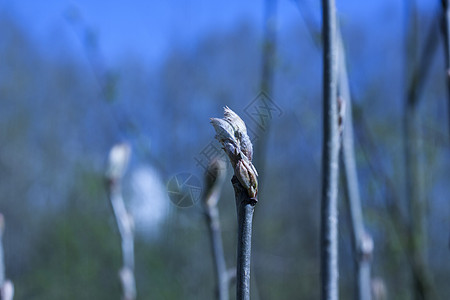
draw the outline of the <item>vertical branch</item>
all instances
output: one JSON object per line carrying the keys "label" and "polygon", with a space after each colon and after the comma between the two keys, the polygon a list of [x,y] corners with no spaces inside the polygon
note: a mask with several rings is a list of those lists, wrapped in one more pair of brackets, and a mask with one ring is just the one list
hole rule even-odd
{"label": "vertical branch", "polygon": [[345,51],[340,30],[338,29],[337,37],[339,48],[339,63],[338,98],[341,103],[345,103],[344,110],[344,126],[342,140],[342,145],[341,160],[343,168],[342,172],[343,176],[344,186],[350,218],[352,243],[353,252],[355,257],[355,277],[356,289],[355,298],[361,300],[371,300],[371,260],[373,249],[373,243],[372,239],[366,231],[364,225],[357,172],[355,159],[353,134],[352,105],[346,67]]}
{"label": "vertical branch", "polygon": [[217,287],[217,299],[222,300],[229,300],[229,275],[226,266],[220,227],[219,211],[217,205],[226,173],[226,165],[224,161],[220,160],[215,160],[210,163],[205,174],[205,192],[203,196],[203,205],[205,216],[209,231],[214,262]]}
{"label": "vertical branch", "polygon": [[4,255],[3,240],[3,236],[4,232],[5,224],[4,218],[2,214],[0,214],[0,300],[12,300],[14,295],[14,287],[11,281],[7,280],[6,281],[5,270]]}
{"label": "vertical branch", "polygon": [[[261,79],[260,86],[260,90],[271,97],[273,96],[273,84],[276,49],[277,15],[277,0],[264,0],[264,38],[263,42],[262,65]],[[264,172],[268,135],[270,128],[272,116],[270,115],[272,111],[268,111],[269,116],[261,116],[264,120],[264,124],[260,124],[257,134],[258,138],[255,143],[255,147],[258,151],[257,155],[255,155],[254,163],[260,170],[262,175],[265,173]],[[263,176],[259,178],[259,180],[262,186]]]}
{"label": "vertical branch", "polygon": [[325,300],[334,300],[338,299],[338,214],[337,207],[338,185],[338,168],[339,146],[338,118],[337,107],[337,62],[336,13],[334,0],[322,0],[323,44],[324,44],[323,55],[323,130],[322,157],[322,193],[321,216],[321,298]]}
{"label": "vertical branch", "polygon": [[253,156],[253,146],[247,134],[247,130],[245,124],[240,117],[227,107],[224,108],[224,119],[212,118],[211,122],[216,132],[216,137],[223,146],[224,151],[227,154],[234,169],[234,174],[232,181],[235,193],[238,222],[237,273],[236,277],[237,283],[237,300],[250,300],[250,274],[251,252],[252,222],[254,207],[258,201],[256,197],[258,192],[257,172],[251,161]]}
{"label": "vertical branch", "polygon": [[121,180],[128,164],[131,148],[126,144],[119,144],[112,147],[109,157],[109,164],[106,176],[108,187],[108,195],[113,210],[121,240],[121,244],[123,265],[119,273],[121,281],[123,293],[122,300],[134,300],[136,297],[136,290],[134,274],[134,226],[132,216],[127,212],[121,192]]}
{"label": "vertical branch", "polygon": [[442,0],[443,10],[444,10],[443,29],[445,45],[445,49],[446,69],[446,77],[448,92],[448,114],[449,130],[450,128],[450,1],[448,0]]}
{"label": "vertical branch", "polygon": [[[432,284],[431,276],[428,270],[426,244],[427,246],[426,225],[426,204],[422,186],[423,182],[422,176],[423,172],[421,163],[422,147],[420,140],[419,129],[419,118],[417,110],[420,88],[422,87],[417,83],[423,81],[425,76],[419,72],[426,72],[429,68],[418,69],[424,65],[416,63],[417,29],[417,13],[414,1],[411,3],[405,1],[406,11],[405,50],[406,51],[405,72],[405,78],[408,84],[406,94],[403,118],[404,144],[405,185],[406,189],[405,193],[409,206],[408,247],[408,253],[411,264],[411,269],[413,285],[413,293],[415,299],[431,299],[434,292]],[[424,53],[425,57],[428,55],[427,51],[433,50],[432,46],[427,43]],[[428,38],[432,37],[431,33]]]}
{"label": "vertical branch", "polygon": [[248,196],[247,192],[239,181],[236,176],[233,175],[232,182],[235,192],[235,197],[237,209],[238,221],[237,270],[237,299],[242,300],[250,300],[250,273],[251,251],[252,223],[255,203]]}

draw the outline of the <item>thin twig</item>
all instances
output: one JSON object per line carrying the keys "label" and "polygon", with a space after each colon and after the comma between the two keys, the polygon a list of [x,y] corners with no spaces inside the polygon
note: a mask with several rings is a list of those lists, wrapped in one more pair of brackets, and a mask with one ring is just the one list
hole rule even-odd
{"label": "thin twig", "polygon": [[252,163],[253,147],[251,142],[247,134],[247,130],[245,124],[240,117],[227,107],[224,110],[224,119],[212,118],[211,122],[215,129],[216,133],[216,138],[222,143],[224,151],[227,154],[234,169],[234,175],[232,179],[232,183],[234,188],[238,221],[238,238],[237,261],[237,300],[246,300],[250,299],[250,274],[251,252],[252,219],[255,206],[257,202],[258,185],[257,178],[258,174]]}
{"label": "thin twig", "polygon": [[373,251],[373,243],[372,239],[365,229],[363,218],[358,180],[356,166],[354,148],[352,112],[352,103],[346,66],[345,52],[342,38],[340,30],[338,29],[339,59],[338,99],[345,104],[343,137],[342,138],[342,143],[341,160],[343,168],[344,191],[345,191],[350,217],[352,244],[353,252],[355,256],[355,278],[356,288],[355,298],[361,300],[371,300],[371,259]]}
{"label": "thin twig", "polygon": [[338,76],[337,55],[338,46],[337,42],[336,17],[335,0],[322,0],[322,20],[323,24],[322,31],[324,49],[323,50],[323,130],[322,157],[322,194],[321,217],[321,299],[326,300],[338,300],[338,218],[337,214],[338,176],[339,140],[338,123],[337,100],[337,80]]}
{"label": "thin twig", "polygon": [[127,212],[121,192],[121,180],[128,164],[130,153],[130,147],[126,144],[118,144],[113,147],[110,153],[108,170],[106,176],[107,180],[108,194],[112,207],[121,239],[121,244],[123,264],[122,268],[119,273],[123,292],[123,300],[134,300],[136,297],[136,289],[134,273],[134,225],[132,216]]}
{"label": "thin twig", "polygon": [[6,280],[5,271],[4,253],[3,242],[3,237],[5,225],[4,217],[1,213],[0,216],[0,300],[12,300],[14,295],[14,287],[11,281],[10,280]]}
{"label": "thin twig", "polygon": [[221,234],[219,212],[217,204],[219,200],[222,187],[226,173],[226,165],[224,161],[220,160],[214,160],[209,165],[205,174],[205,191],[203,197],[203,205],[205,216],[209,231],[216,275],[217,291],[217,299],[222,300],[229,300],[229,279],[230,279],[226,265]]}
{"label": "thin twig", "polygon": [[450,129],[450,1],[448,0],[442,0],[443,12],[444,10],[443,16],[444,14],[443,23],[443,30],[445,43],[444,44],[445,48],[446,70],[446,78],[448,93],[448,113],[449,131]]}
{"label": "thin twig", "polygon": [[[403,120],[404,140],[403,144],[404,156],[406,198],[409,204],[408,251],[410,256],[414,295],[414,299],[432,299],[434,292],[433,284],[427,261],[426,208],[426,204],[422,186],[423,180],[423,167],[420,159],[422,152],[422,146],[420,141],[419,122],[419,118],[417,108],[418,98],[418,79],[423,83],[429,64],[423,65],[417,64],[416,52],[417,36],[417,9],[414,2],[405,1],[406,13],[405,48],[405,79],[410,80],[406,95],[404,109]],[[430,51],[430,45],[425,45],[425,50],[424,55],[428,56],[427,50]],[[431,27],[437,37],[438,30],[437,26]],[[407,77],[412,73],[412,78]],[[427,37],[431,38],[432,34]],[[423,71],[421,67],[425,68]]]}
{"label": "thin twig", "polygon": [[[271,97],[273,97],[273,90],[274,72],[276,57],[277,15],[277,0],[264,0],[264,34],[262,60],[262,67],[260,87],[260,91],[265,93]],[[255,147],[258,151],[257,155],[255,155],[254,164],[259,169],[262,174],[259,179],[261,186],[263,186],[265,162],[267,151],[267,143],[272,120],[271,112],[269,111],[267,116],[261,116],[261,123],[264,119],[264,124],[259,124],[256,134],[258,138],[255,142]]]}

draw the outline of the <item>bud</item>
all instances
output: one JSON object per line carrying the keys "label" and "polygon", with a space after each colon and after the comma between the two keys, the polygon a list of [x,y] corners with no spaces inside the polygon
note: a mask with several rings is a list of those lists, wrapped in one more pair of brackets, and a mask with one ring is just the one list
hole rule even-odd
{"label": "bud", "polygon": [[126,168],[127,168],[131,152],[131,148],[127,143],[117,144],[117,145],[113,146],[109,154],[108,169],[106,175],[109,179],[113,180],[117,180],[121,178],[125,172]]}
{"label": "bud", "polygon": [[228,156],[234,169],[235,176],[247,191],[250,198],[256,198],[258,184],[257,179],[258,174],[255,168],[251,162],[253,149],[252,144],[248,136],[245,124],[241,118],[229,108],[225,106],[224,111],[224,119],[212,118],[211,122],[216,131],[216,137],[223,146],[224,150]]}
{"label": "bud", "polygon": [[[210,163],[205,173],[205,193],[203,198],[205,202],[205,204],[211,207],[216,205],[219,199],[219,195],[221,187],[225,179],[226,173],[226,164],[223,160],[217,159],[213,159]],[[218,194],[215,196],[212,194]]]}

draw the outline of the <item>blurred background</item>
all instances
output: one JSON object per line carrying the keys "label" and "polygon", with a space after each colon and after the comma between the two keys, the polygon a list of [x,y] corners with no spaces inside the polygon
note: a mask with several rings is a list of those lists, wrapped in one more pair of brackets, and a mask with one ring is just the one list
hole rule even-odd
{"label": "blurred background", "polygon": [[[7,221],[4,237],[6,276],[15,283],[15,299],[119,299],[121,292],[117,273],[121,265],[120,241],[103,180],[110,148],[120,141],[132,146],[132,161],[123,179],[124,200],[136,223],[136,275],[138,299],[212,299],[215,285],[208,232],[198,200],[202,188],[205,164],[220,150],[208,118],[221,116],[226,105],[239,114],[247,124],[255,145],[256,167],[261,174],[260,199],[254,218],[252,293],[253,299],[313,299],[319,296],[319,242],[322,103],[321,2],[305,0],[204,1],[200,0],[134,1],[0,0],[0,211]],[[385,283],[390,299],[412,299],[412,278],[405,230],[409,225],[403,125],[407,90],[418,87],[416,111],[416,139],[422,150],[415,158],[420,166],[420,190],[425,202],[426,240],[424,246],[436,299],[445,299],[450,292],[449,221],[450,169],[447,90],[445,79],[444,39],[437,21],[442,13],[440,1],[341,1],[337,5],[352,92],[356,158],[366,227],[375,241],[372,275]],[[350,300],[354,289],[353,264],[348,214],[342,194],[339,198],[340,295]],[[236,257],[236,212],[229,168],[219,206],[227,266],[234,267]],[[197,190],[190,205],[175,205],[168,195],[167,184],[174,176],[191,177]],[[417,64],[427,68],[426,76],[412,82]],[[409,25],[411,10],[415,19],[414,27]]]}

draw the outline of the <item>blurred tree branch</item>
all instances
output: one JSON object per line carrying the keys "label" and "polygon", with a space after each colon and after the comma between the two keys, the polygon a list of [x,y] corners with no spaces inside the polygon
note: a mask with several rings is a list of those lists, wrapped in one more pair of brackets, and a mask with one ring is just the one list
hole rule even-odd
{"label": "blurred tree branch", "polygon": [[443,24],[443,28],[444,44],[445,50],[446,70],[446,78],[448,93],[448,113],[449,131],[450,129],[450,1],[448,0],[442,0],[443,16],[442,20]]}
{"label": "blurred tree branch", "polygon": [[226,173],[226,165],[224,161],[217,159],[210,163],[205,173],[205,186],[203,198],[203,207],[206,221],[208,226],[211,243],[211,248],[213,254],[217,286],[217,299],[222,300],[229,300],[229,295],[230,277],[226,265],[221,234],[220,222],[218,206],[217,206],[220,196],[222,187]]}
{"label": "blurred tree branch", "polygon": [[337,36],[339,47],[339,67],[338,90],[338,99],[345,104],[344,111],[344,126],[342,138],[341,162],[343,167],[342,173],[343,175],[344,187],[350,219],[353,254],[355,258],[355,277],[356,288],[355,299],[364,300],[371,300],[371,262],[373,251],[373,241],[371,237],[367,232],[364,225],[359,188],[355,158],[353,137],[352,104],[346,66],[345,51],[340,30],[338,30]]}
{"label": "blurred tree branch", "polygon": [[423,153],[419,127],[419,118],[417,108],[419,93],[422,89],[430,66],[429,60],[433,57],[437,42],[438,32],[438,23],[432,25],[431,32],[427,37],[422,59],[417,62],[417,47],[418,41],[417,32],[418,28],[417,24],[418,20],[416,5],[415,1],[405,1],[405,65],[406,95],[403,118],[405,182],[406,188],[406,197],[409,207],[408,234],[408,249],[411,265],[414,295],[415,299],[433,299],[433,284],[427,261],[427,214],[425,197],[423,189],[423,167],[421,158]]}
{"label": "blurred tree branch", "polygon": [[121,181],[128,164],[131,148],[126,144],[118,144],[113,147],[110,152],[108,170],[106,175],[109,199],[112,207],[119,232],[121,240],[123,266],[119,273],[122,285],[123,295],[122,300],[134,300],[136,297],[136,287],[134,275],[134,226],[132,216],[127,212],[121,192]]}
{"label": "blurred tree branch", "polygon": [[[277,27],[277,0],[264,0],[264,37],[263,42],[262,65],[260,88],[260,91],[264,92],[271,97],[273,96],[273,92],[274,70],[276,61]],[[267,147],[267,142],[271,125],[271,118],[267,117],[264,128],[258,127],[256,135],[255,147],[258,151],[255,155],[254,164],[260,171],[261,175],[259,179],[260,185],[263,186],[264,176],[264,171],[266,159]]]}
{"label": "blurred tree branch", "polygon": [[0,214],[0,300],[12,300],[14,295],[14,288],[13,284],[10,280],[6,280],[5,271],[4,251],[3,244],[3,237],[5,226],[5,222],[3,214]]}

